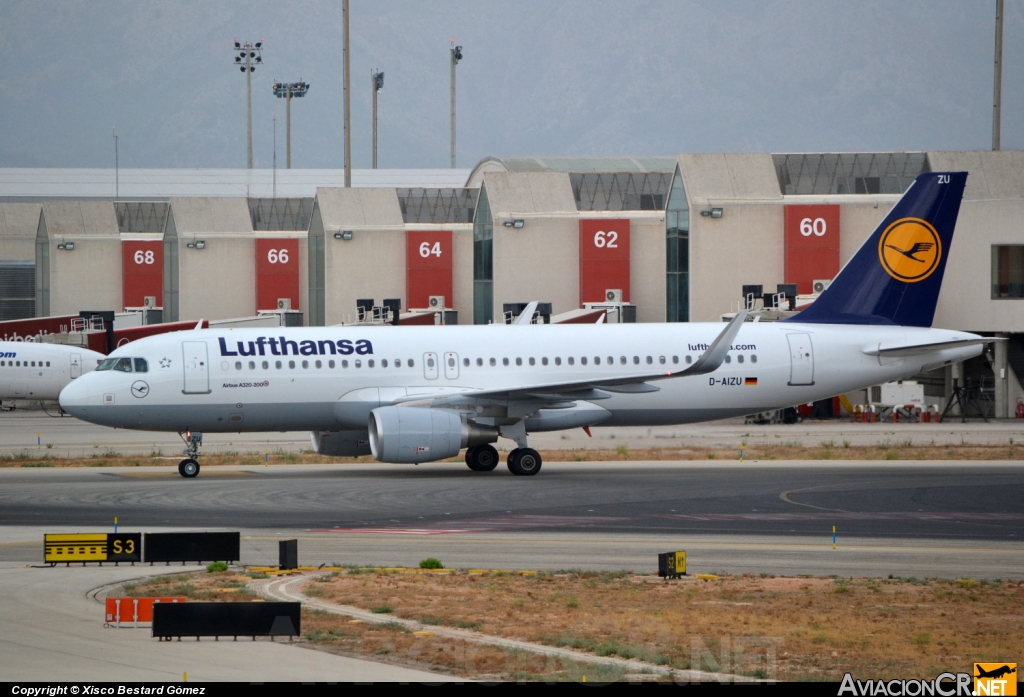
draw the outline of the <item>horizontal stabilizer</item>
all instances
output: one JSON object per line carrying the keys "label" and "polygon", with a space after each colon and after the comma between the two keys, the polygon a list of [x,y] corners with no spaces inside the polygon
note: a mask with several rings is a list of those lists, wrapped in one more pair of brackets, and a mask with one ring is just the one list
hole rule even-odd
{"label": "horizontal stabilizer", "polygon": [[887,347],[880,346],[870,349],[865,349],[863,353],[870,356],[901,357],[911,356],[929,353],[945,349],[957,348],[988,343],[998,341],[1005,341],[1005,338],[989,337],[974,339],[957,340],[922,344]]}

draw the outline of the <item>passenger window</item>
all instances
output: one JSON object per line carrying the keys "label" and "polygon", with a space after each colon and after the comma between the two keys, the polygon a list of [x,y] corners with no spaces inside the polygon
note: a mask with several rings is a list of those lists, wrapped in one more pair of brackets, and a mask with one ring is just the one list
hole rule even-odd
{"label": "passenger window", "polygon": [[463,362],[464,367],[469,367],[470,365],[470,359],[464,357]]}
{"label": "passenger window", "polygon": [[634,356],[633,359],[633,363],[635,364],[639,364],[640,362],[640,360],[638,356]]}
{"label": "passenger window", "polygon": [[36,367],[36,363],[35,361],[31,361],[31,367]]}
{"label": "passenger window", "polygon": [[408,359],[407,364],[408,362],[408,367],[412,368],[415,367],[415,364],[413,359]]}
{"label": "passenger window", "polygon": [[399,369],[402,365],[402,363],[401,359],[395,359],[394,363],[395,367],[399,367]]}
{"label": "passenger window", "polygon": [[256,365],[254,361],[250,361],[249,360],[248,365],[249,370],[255,370]]}
{"label": "passenger window", "polygon": [[587,365],[588,361],[587,357],[583,356],[584,357],[581,357],[580,361],[582,365]]}
{"label": "passenger window", "polygon": [[489,363],[491,367],[496,366],[496,359],[492,357],[492,358],[489,359]]}
{"label": "passenger window", "polygon": [[236,370],[241,370],[242,368],[242,364],[240,361],[236,361],[235,366]]}
{"label": "passenger window", "polygon": [[555,365],[561,365],[561,358],[559,357],[555,357],[554,361]]}
{"label": "passenger window", "polygon": [[369,368],[373,368],[375,365],[374,360],[372,359],[368,359],[367,363],[367,367]]}
{"label": "passenger window", "polygon": [[295,367],[295,362],[293,361],[289,361],[288,364],[290,369],[294,369]]}
{"label": "passenger window", "polygon": [[328,367],[331,369],[334,369],[336,365],[335,361],[334,360],[330,360],[328,363]]}
{"label": "passenger window", "polygon": [[728,355],[726,355],[725,358],[725,363],[729,364],[730,362],[731,364],[731,357]]}
{"label": "passenger window", "polygon": [[[46,361],[46,367],[50,367],[50,361]],[[138,371],[141,372],[147,372],[144,370],[142,371]]]}
{"label": "passenger window", "polygon": [[322,363],[320,360],[316,360],[318,361],[315,361],[315,367],[318,369],[322,368]]}
{"label": "passenger window", "polygon": [[476,364],[477,366],[481,366],[483,365],[483,361],[482,358],[477,358],[476,360]]}
{"label": "passenger window", "polygon": [[744,361],[744,356],[742,355],[738,355],[737,358],[738,363],[743,363]]}
{"label": "passenger window", "polygon": [[343,369],[347,369],[348,367],[348,361],[346,360],[342,360],[341,362],[341,366]]}
{"label": "passenger window", "polygon": [[388,367],[388,363],[387,359],[382,359],[381,364],[382,368],[386,368]]}
{"label": "passenger window", "polygon": [[659,363],[663,365],[666,363],[666,357],[664,356],[660,356],[659,359]]}
{"label": "passenger window", "polygon": [[567,359],[568,365],[574,365],[574,357],[568,357]]}
{"label": "passenger window", "polygon": [[507,357],[502,359],[504,360],[502,362],[504,367],[509,365],[509,360]]}
{"label": "passenger window", "polygon": [[679,359],[677,355],[673,355],[675,356],[672,356],[672,362],[673,364],[677,364],[679,363]]}
{"label": "passenger window", "polygon": [[751,356],[751,362],[753,363],[757,363],[757,356],[753,354]]}
{"label": "passenger window", "polygon": [[620,364],[625,365],[627,364],[627,358],[624,356],[620,356]]}
{"label": "passenger window", "polygon": [[685,361],[688,365],[689,364],[692,362],[692,359],[690,355],[686,355],[688,356],[685,356]]}
{"label": "passenger window", "polygon": [[302,363],[302,368],[304,369],[308,369],[309,365],[309,364],[307,360],[303,360]]}
{"label": "passenger window", "polygon": [[646,363],[649,365],[653,364],[653,360],[651,356],[647,356],[646,359]]}
{"label": "passenger window", "polygon": [[548,359],[547,357],[543,357],[542,360],[542,365],[547,366],[548,364]]}
{"label": "passenger window", "polygon": [[435,362],[433,358],[428,358],[427,361],[427,367],[432,368],[436,367],[435,366]]}
{"label": "passenger window", "polygon": [[119,358],[113,367],[113,370],[121,372],[131,373],[132,369],[131,358]]}
{"label": "passenger window", "polygon": [[269,363],[266,361],[262,361],[262,367],[265,371],[266,370],[269,368]]}
{"label": "passenger window", "polygon": [[517,357],[515,361],[517,366],[521,366],[522,364],[522,359],[518,357]]}
{"label": "passenger window", "polygon": [[534,366],[536,363],[535,358],[531,357],[529,359],[529,364],[530,366]]}
{"label": "passenger window", "polygon": [[275,362],[275,366],[277,369],[281,369],[282,367],[282,363],[281,361],[277,361]]}
{"label": "passenger window", "polygon": [[362,364],[361,365],[361,360],[358,359],[354,361],[354,367],[358,369],[359,368],[361,368]]}
{"label": "passenger window", "polygon": [[601,359],[599,356],[595,356],[594,359],[594,364],[596,365],[600,365],[601,363]]}

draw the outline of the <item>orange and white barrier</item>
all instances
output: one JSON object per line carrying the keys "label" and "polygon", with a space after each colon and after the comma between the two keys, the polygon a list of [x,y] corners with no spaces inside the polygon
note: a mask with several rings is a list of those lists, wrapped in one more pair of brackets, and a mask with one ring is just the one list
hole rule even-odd
{"label": "orange and white barrier", "polygon": [[170,603],[187,602],[187,597],[153,597],[143,598],[109,597],[106,599],[105,626],[113,626],[120,628],[122,622],[126,623],[131,622],[136,629],[139,622],[153,622],[153,604],[158,603]]}

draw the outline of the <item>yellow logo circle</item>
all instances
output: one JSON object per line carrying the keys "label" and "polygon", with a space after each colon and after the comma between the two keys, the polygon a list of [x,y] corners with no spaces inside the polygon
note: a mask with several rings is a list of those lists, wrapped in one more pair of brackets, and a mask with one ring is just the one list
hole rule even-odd
{"label": "yellow logo circle", "polygon": [[930,276],[938,266],[942,252],[941,239],[933,226],[926,221],[916,218],[903,218],[890,225],[882,234],[879,245],[879,256],[882,265],[889,275],[897,280],[908,283],[918,282]]}

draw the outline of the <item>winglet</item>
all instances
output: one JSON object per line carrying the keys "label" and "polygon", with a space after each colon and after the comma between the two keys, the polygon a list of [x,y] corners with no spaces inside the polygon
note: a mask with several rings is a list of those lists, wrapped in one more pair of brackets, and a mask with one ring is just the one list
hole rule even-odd
{"label": "winglet", "polygon": [[713,372],[721,366],[735,338],[747,317],[748,311],[744,309],[739,311],[707,349],[697,359],[693,365],[677,374],[677,376],[702,374]]}
{"label": "winglet", "polygon": [[515,325],[527,325],[531,324],[533,316],[538,306],[538,301],[532,301],[527,305],[523,311],[512,323]]}
{"label": "winglet", "polygon": [[195,328],[195,330],[199,330],[203,328],[203,325],[205,321],[205,319],[200,319]]}

